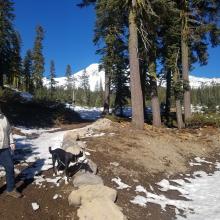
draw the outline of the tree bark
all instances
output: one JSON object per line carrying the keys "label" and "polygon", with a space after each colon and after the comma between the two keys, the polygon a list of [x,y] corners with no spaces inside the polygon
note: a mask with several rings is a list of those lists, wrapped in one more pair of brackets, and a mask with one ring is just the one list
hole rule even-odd
{"label": "tree bark", "polygon": [[166,94],[166,119],[168,126],[170,123],[170,116],[171,100],[171,71],[169,70],[167,70],[166,83],[167,81]]}
{"label": "tree bark", "polygon": [[104,99],[104,103],[103,114],[109,114],[110,100],[110,80],[111,82],[109,74],[106,70],[105,77],[105,86]]}
{"label": "tree bark", "polygon": [[143,98],[143,105],[144,117],[145,115],[146,101],[145,102],[146,94],[146,90],[145,88],[146,84],[145,86],[146,80],[146,74],[147,76],[146,72],[146,68],[145,70],[142,66],[140,69],[141,75],[141,86]]}
{"label": "tree bark", "polygon": [[4,74],[0,73],[0,89],[3,89],[3,75]]}
{"label": "tree bark", "polygon": [[136,5],[136,0],[132,0],[132,8],[129,13],[129,53],[130,73],[130,80],[131,94],[132,114],[132,124],[135,128],[139,129],[143,129],[144,127],[144,121],[143,102],[143,96],[141,87],[140,72],[139,68],[138,51],[137,27],[135,21],[135,13],[134,8]]}
{"label": "tree bark", "polygon": [[189,56],[188,37],[188,20],[187,16],[188,16],[186,11],[187,3],[185,0],[183,4],[182,17],[182,21],[181,40],[181,45],[182,63],[182,71],[184,83],[184,112],[185,120],[189,119],[191,116],[191,101],[190,96],[189,77]]}
{"label": "tree bark", "polygon": [[152,110],[153,118],[153,125],[157,127],[160,127],[161,125],[161,120],[160,107],[158,95],[157,88],[157,84],[156,79],[151,79],[151,90],[152,88],[151,95]]}
{"label": "tree bark", "polygon": [[157,127],[160,127],[161,125],[161,120],[160,107],[158,95],[157,84],[156,68],[156,64],[155,57],[152,57],[152,58],[149,64],[149,69],[150,79],[151,97],[152,108],[153,120],[153,125]]}
{"label": "tree bark", "polygon": [[184,123],[182,119],[182,112],[181,103],[179,99],[177,99],[176,102],[176,110],[177,124],[179,129],[181,129],[185,127]]}

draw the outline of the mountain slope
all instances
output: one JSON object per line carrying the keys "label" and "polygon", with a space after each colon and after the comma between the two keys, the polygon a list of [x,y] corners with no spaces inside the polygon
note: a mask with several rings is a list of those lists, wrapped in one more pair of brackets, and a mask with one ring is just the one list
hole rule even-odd
{"label": "mountain slope", "polygon": [[[105,79],[105,74],[103,70],[101,71],[99,71],[99,64],[95,63],[96,64],[92,64],[83,70],[80,71],[74,74],[75,84],[77,88],[80,86],[80,78],[83,74],[84,71],[86,71],[86,73],[89,77],[89,83],[91,91],[94,91],[96,86],[96,85],[100,85],[101,82],[103,89],[106,87],[104,87]],[[190,78],[190,84],[192,88],[197,88],[203,86],[209,86],[213,84],[213,83],[218,84],[220,84],[220,78],[212,78],[198,77],[190,75],[189,80]],[[61,86],[65,87],[66,85],[66,77],[58,77],[54,79],[57,81],[57,86]],[[49,87],[49,80],[45,78],[43,80],[45,86]],[[164,84],[165,83],[162,83],[162,87]]]}

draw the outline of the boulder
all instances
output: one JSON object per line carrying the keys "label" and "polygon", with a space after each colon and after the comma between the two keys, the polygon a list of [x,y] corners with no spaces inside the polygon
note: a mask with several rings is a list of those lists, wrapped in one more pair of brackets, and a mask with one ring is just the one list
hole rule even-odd
{"label": "boulder", "polygon": [[65,149],[70,146],[74,146],[74,144],[80,140],[80,139],[93,134],[95,130],[98,131],[105,130],[110,128],[112,124],[112,121],[104,118],[105,119],[100,119],[90,125],[87,126],[79,129],[70,131],[65,134],[64,136],[62,148]]}
{"label": "boulder", "polygon": [[69,204],[69,205],[73,205],[76,206],[81,205],[85,203],[90,202],[95,199],[100,198],[106,198],[111,201],[114,202],[115,202],[117,196],[117,192],[116,190],[103,185],[99,185],[86,185],[82,186],[77,190],[72,191],[68,198]]}
{"label": "boulder", "polygon": [[121,211],[120,208],[116,205],[110,200],[104,197],[105,198],[97,198],[93,200],[90,202],[83,203],[81,207],[77,210],[77,215],[79,218],[79,220],[126,220],[126,218]]}
{"label": "boulder", "polygon": [[98,171],[98,167],[97,166],[91,159],[87,159],[87,163],[88,167],[89,170],[87,171],[89,171],[96,175]]}
{"label": "boulder", "polygon": [[101,177],[93,174],[91,173],[85,172],[87,173],[81,173],[81,172],[77,175],[76,175],[73,181],[73,185],[76,187],[79,187],[83,185],[91,185],[102,184],[103,186],[103,181]]}
{"label": "boulder", "polygon": [[79,155],[82,150],[80,147],[76,146],[69,146],[71,147],[67,147],[65,150],[65,151],[75,155]]}
{"label": "boulder", "polygon": [[99,119],[95,122],[90,125],[87,126],[87,128],[91,128],[89,129],[100,131],[105,130],[111,128],[112,125],[112,121],[106,118],[103,118]]}

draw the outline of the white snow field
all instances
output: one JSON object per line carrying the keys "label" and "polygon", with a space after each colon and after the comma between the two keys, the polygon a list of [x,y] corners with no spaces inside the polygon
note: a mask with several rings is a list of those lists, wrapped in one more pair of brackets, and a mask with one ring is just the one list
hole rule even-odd
{"label": "white snow field", "polygon": [[[52,129],[44,130],[46,129],[30,129],[20,128],[21,132],[28,136],[13,135],[16,142],[16,146],[17,150],[14,156],[15,160],[18,160],[26,164],[30,163],[34,163],[33,165],[22,171],[22,176],[26,179],[33,178],[37,175],[43,171],[47,170],[52,167],[51,155],[48,150],[50,146],[53,149],[61,147],[63,139],[63,135],[64,135],[66,131],[60,131],[56,132],[56,130]],[[39,179],[38,182],[39,184]]]}
{"label": "white snow field", "polygon": [[[208,174],[203,171],[197,171],[193,174],[193,178],[187,178],[172,180],[168,180],[164,179],[157,183],[161,192],[159,195],[149,192],[142,186],[138,185],[135,190],[137,194],[142,193],[131,200],[131,203],[139,205],[145,207],[150,203],[160,204],[162,210],[165,211],[166,210],[166,206],[170,205],[175,207],[176,215],[176,219],[181,220],[187,219],[192,220],[219,220],[220,218],[220,163],[215,163],[216,171],[212,174]],[[177,200],[169,199],[161,193],[169,190],[175,190],[179,191],[180,195],[183,199],[175,199]],[[196,157],[195,160],[200,163],[194,165],[201,165],[201,163],[212,163],[200,158]],[[144,192],[146,196],[142,196]]]}

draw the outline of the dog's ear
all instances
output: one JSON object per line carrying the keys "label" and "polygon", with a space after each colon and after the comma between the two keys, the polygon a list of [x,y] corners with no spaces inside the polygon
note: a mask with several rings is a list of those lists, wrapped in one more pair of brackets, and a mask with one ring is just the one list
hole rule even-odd
{"label": "dog's ear", "polygon": [[49,152],[52,153],[52,150],[50,146],[49,148]]}

